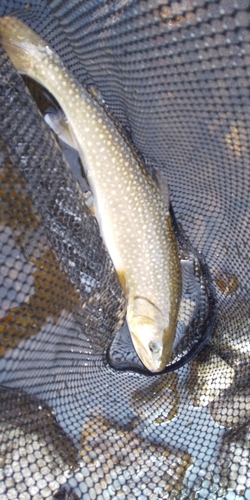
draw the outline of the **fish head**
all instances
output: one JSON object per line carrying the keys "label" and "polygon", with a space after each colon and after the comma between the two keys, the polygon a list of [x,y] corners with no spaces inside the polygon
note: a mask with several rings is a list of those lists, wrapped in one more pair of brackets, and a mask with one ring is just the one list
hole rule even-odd
{"label": "fish head", "polygon": [[164,369],[170,357],[172,345],[172,341],[166,342],[167,325],[160,310],[152,303],[146,299],[138,297],[133,300],[128,304],[127,313],[127,322],[133,344],[138,356],[146,368],[152,372],[159,372]]}

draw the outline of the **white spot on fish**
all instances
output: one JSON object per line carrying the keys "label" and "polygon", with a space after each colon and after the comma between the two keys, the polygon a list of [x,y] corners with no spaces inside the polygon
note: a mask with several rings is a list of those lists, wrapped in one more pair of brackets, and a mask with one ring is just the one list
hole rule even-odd
{"label": "white spot on fish", "polygon": [[46,45],[45,50],[47,54],[47,55],[51,56],[54,55],[54,51],[51,49],[49,45]]}

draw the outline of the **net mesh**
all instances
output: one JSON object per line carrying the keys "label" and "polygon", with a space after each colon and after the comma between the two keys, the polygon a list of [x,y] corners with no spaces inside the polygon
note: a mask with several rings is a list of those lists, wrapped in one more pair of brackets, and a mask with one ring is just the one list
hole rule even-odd
{"label": "net mesh", "polygon": [[71,0],[33,1],[1,0],[0,14],[17,16],[48,41],[79,81],[85,85],[115,118],[143,157],[148,169],[152,164],[161,170],[168,183],[173,212],[187,242],[205,259],[212,281],[216,304],[216,321],[211,339],[194,359],[174,372],[152,377],[126,369],[117,371],[109,364],[107,353],[112,339],[124,321],[126,306],[112,263],[103,245],[96,220],[88,210],[81,189],[65,159],[66,155],[72,168],[79,168],[72,152],[62,151],[37,108],[44,111],[43,91],[38,89],[35,103],[21,77],[17,74],[5,53],[1,49],[0,192],[0,295],[0,497],[5,500],[54,499],[142,500],[147,499],[250,499],[249,380],[250,281],[249,270],[249,194],[250,180],[249,157],[249,71],[250,65],[249,4],[248,0],[185,0],[172,2],[156,0],[76,1]]}

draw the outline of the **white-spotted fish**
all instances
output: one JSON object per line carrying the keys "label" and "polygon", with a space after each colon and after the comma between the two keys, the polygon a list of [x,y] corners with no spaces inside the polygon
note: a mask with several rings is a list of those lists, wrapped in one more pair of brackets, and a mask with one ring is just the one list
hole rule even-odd
{"label": "white-spotted fish", "polygon": [[14,65],[19,72],[25,74],[42,84],[57,100],[65,115],[76,144],[94,199],[95,212],[100,226],[101,233],[120,279],[127,301],[127,323],[136,352],[147,369],[153,372],[158,372],[163,370],[170,358],[181,296],[181,274],[176,241],[171,222],[168,203],[163,200],[159,189],[148,176],[141,162],[110,117],[69,72],[63,64],[59,57],[46,42],[20,20],[6,16],[0,19],[0,39]]}

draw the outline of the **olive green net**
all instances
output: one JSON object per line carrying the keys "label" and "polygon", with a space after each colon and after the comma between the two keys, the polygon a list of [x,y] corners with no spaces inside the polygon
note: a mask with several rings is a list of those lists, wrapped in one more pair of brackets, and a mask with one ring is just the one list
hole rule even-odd
{"label": "olive green net", "polygon": [[[0,500],[57,499],[139,500],[178,499],[250,499],[250,227],[249,223],[250,153],[250,6],[248,0],[184,0],[180,1],[148,0],[30,0],[1,0],[0,14],[18,17],[32,28],[56,50],[67,67],[115,119],[142,156],[147,167],[155,166],[161,170],[168,184],[172,209],[182,236],[206,270],[211,287],[210,308],[206,317],[206,328],[213,327],[212,336],[195,357],[175,371],[152,377],[127,367],[118,370],[110,361],[110,344],[123,324],[126,312],[126,304],[115,271],[100,236],[98,225],[85,203],[84,186],[76,153],[59,144],[41,115],[52,98],[17,74],[3,49],[0,54],[0,395]],[[115,350],[123,349],[121,340]]]}

